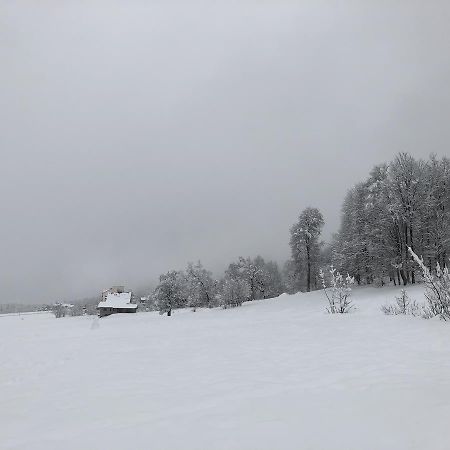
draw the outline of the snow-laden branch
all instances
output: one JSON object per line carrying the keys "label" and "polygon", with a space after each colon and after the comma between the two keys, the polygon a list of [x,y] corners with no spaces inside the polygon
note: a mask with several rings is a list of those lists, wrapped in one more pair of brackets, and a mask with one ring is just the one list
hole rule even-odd
{"label": "snow-laden branch", "polygon": [[443,270],[438,262],[436,265],[436,274],[432,274],[428,267],[425,266],[423,259],[418,256],[409,246],[408,248],[409,252],[421,269],[426,285],[426,289],[425,296],[428,301],[427,317],[439,316],[442,319],[447,321],[450,320],[450,276],[448,268],[446,266]]}

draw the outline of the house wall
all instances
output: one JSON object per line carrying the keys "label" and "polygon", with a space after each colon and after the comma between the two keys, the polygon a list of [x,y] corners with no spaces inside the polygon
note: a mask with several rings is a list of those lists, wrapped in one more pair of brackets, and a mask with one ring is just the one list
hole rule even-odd
{"label": "house wall", "polygon": [[136,313],[136,308],[133,309],[129,308],[99,308],[99,316],[102,317],[107,316],[118,313]]}

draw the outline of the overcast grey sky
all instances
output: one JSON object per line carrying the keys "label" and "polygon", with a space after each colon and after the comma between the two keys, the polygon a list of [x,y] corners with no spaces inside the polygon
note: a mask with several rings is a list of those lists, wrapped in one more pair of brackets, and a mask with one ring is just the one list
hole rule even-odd
{"label": "overcast grey sky", "polygon": [[421,157],[433,152],[449,155],[450,121],[450,1],[285,1],[235,2],[39,1],[29,2],[0,0],[0,254],[1,302],[39,302],[88,296],[118,282],[134,288],[151,284],[160,273],[198,259],[217,273],[239,255],[260,255],[281,261],[289,257],[288,230],[302,209],[310,205],[319,207],[326,216],[325,237],[338,228],[340,205],[348,188],[366,176],[372,165],[391,159],[400,150]]}

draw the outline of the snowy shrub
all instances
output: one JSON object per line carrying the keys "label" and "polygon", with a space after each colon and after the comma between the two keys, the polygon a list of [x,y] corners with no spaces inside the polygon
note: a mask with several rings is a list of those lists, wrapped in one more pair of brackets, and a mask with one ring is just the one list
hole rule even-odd
{"label": "snowy shrub", "polygon": [[241,306],[244,301],[248,298],[250,291],[248,284],[244,280],[226,279],[223,284],[222,293],[221,291],[220,299],[222,307],[225,309],[229,307],[234,307]]}
{"label": "snowy shrub", "polygon": [[428,318],[439,316],[442,320],[450,321],[450,274],[448,268],[446,267],[442,269],[438,262],[436,265],[436,273],[434,276],[425,265],[422,258],[419,258],[417,254],[410,248],[408,248],[410,253],[415,261],[420,266],[426,286],[425,296],[428,302],[427,306],[424,310],[423,317]]}
{"label": "snowy shrub", "polygon": [[388,315],[398,315],[403,314],[416,316],[420,314],[420,310],[419,306],[415,301],[411,301],[406,291],[407,290],[402,289],[400,295],[401,296],[396,297],[396,303],[392,305],[383,305],[381,308],[384,313]]}
{"label": "snowy shrub", "polygon": [[332,314],[341,313],[348,313],[353,307],[350,297],[351,293],[351,286],[355,283],[354,277],[350,277],[350,275],[344,278],[332,265],[329,271],[330,275],[330,282],[328,287],[325,279],[325,275],[322,269],[320,270],[319,275],[322,282],[323,289],[329,304],[329,305],[326,309],[328,313]]}

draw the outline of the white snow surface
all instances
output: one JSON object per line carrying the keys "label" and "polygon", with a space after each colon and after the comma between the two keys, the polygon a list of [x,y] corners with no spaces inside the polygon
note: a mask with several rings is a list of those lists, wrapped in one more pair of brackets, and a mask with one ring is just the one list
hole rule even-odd
{"label": "white snow surface", "polygon": [[[0,449],[5,450],[190,449],[221,450],[244,449],[357,450],[450,449],[448,429],[450,417],[450,324],[441,321],[399,316],[384,316],[379,309],[381,304],[393,301],[399,288],[368,288],[355,289],[353,297],[358,309],[349,315],[326,315],[323,293],[283,295],[276,299],[247,303],[239,308],[224,310],[175,311],[171,318],[157,313],[119,314],[100,319],[89,317],[69,317],[56,319],[50,314],[0,317]],[[423,287],[408,288],[411,297],[423,301]]]}
{"label": "white snow surface", "polygon": [[115,308],[132,309],[136,309],[137,305],[131,303],[131,292],[125,292],[123,293],[109,293],[105,301],[101,301],[98,305],[99,308],[105,307],[106,308]]}

